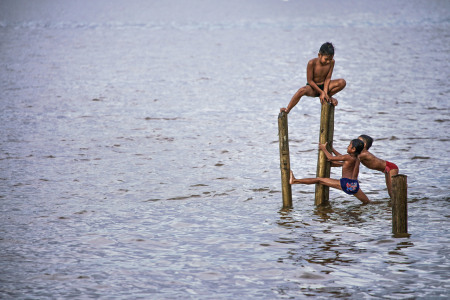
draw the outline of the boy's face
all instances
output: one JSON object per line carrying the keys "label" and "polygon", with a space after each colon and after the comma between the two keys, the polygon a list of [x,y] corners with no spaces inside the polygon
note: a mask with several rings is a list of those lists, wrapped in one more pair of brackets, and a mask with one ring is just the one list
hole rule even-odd
{"label": "boy's face", "polygon": [[354,153],[356,150],[355,146],[354,148],[351,142],[350,143],[347,149],[347,153],[350,154]]}
{"label": "boy's face", "polygon": [[333,59],[333,56],[331,55],[324,55],[319,53],[318,58],[319,56],[319,61],[321,65],[327,65],[331,63]]}

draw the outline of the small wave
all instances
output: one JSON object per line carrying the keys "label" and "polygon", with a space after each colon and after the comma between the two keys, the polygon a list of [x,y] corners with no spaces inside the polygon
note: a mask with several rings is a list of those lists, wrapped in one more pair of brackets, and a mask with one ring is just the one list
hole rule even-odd
{"label": "small wave", "polygon": [[167,199],[168,200],[184,200],[194,198],[199,198],[202,196],[195,194],[194,195],[186,196],[180,196]]}
{"label": "small wave", "polygon": [[145,120],[149,121],[153,120],[157,120],[172,121],[181,119],[182,118],[175,117],[171,118],[165,117],[146,117]]}
{"label": "small wave", "polygon": [[411,158],[412,160],[421,159],[430,159],[430,157],[422,156],[415,156]]}

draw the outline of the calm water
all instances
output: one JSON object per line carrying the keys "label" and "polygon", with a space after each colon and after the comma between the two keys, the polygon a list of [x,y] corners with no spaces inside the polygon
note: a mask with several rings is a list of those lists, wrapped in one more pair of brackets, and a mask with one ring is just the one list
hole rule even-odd
{"label": "calm water", "polygon": [[[172,1],[31,1],[1,0],[0,11],[0,299],[92,298],[115,299],[274,299],[335,298],[358,299],[442,299],[449,297],[449,215],[450,79],[450,1],[278,1],[208,1],[204,0]],[[330,191],[331,207],[317,209],[314,205],[314,186],[293,186],[293,210],[282,211],[277,128],[278,111],[306,81],[306,65],[326,40],[336,45],[334,78],[346,78],[348,87],[337,96],[340,102],[335,115],[335,147],[343,153],[350,139],[364,133],[374,137],[373,154],[396,163],[408,178],[408,238],[391,237],[391,212],[383,174],[361,167],[360,185],[374,203],[363,207],[356,199],[335,190]],[[289,114],[291,166],[298,177],[315,176],[320,109],[317,99],[306,98]],[[333,171],[332,178],[339,178],[339,171]]]}

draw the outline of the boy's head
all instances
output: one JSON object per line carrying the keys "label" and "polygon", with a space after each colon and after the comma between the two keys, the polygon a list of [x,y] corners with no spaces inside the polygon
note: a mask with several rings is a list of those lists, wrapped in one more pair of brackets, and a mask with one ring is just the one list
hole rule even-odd
{"label": "boy's head", "polygon": [[355,155],[359,155],[364,148],[364,142],[359,139],[353,139],[350,144],[349,147],[350,148],[355,148],[355,152],[354,153]]}
{"label": "boy's head", "polygon": [[328,42],[326,42],[320,47],[319,54],[329,56],[334,56],[334,47],[332,43]]}
{"label": "boy's head", "polygon": [[365,135],[360,135],[358,139],[362,141],[363,141],[364,145],[365,143],[366,150],[370,150],[369,149],[371,146],[373,142],[373,138],[369,137],[371,136]]}

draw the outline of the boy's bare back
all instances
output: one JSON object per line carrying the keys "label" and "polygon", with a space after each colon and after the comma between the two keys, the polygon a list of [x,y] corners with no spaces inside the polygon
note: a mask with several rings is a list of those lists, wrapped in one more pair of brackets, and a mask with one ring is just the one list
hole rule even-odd
{"label": "boy's bare back", "polygon": [[373,169],[381,172],[385,172],[384,171],[386,167],[386,163],[383,159],[378,158],[367,150],[364,150],[360,153],[359,158],[360,160],[363,165],[370,169]]}

